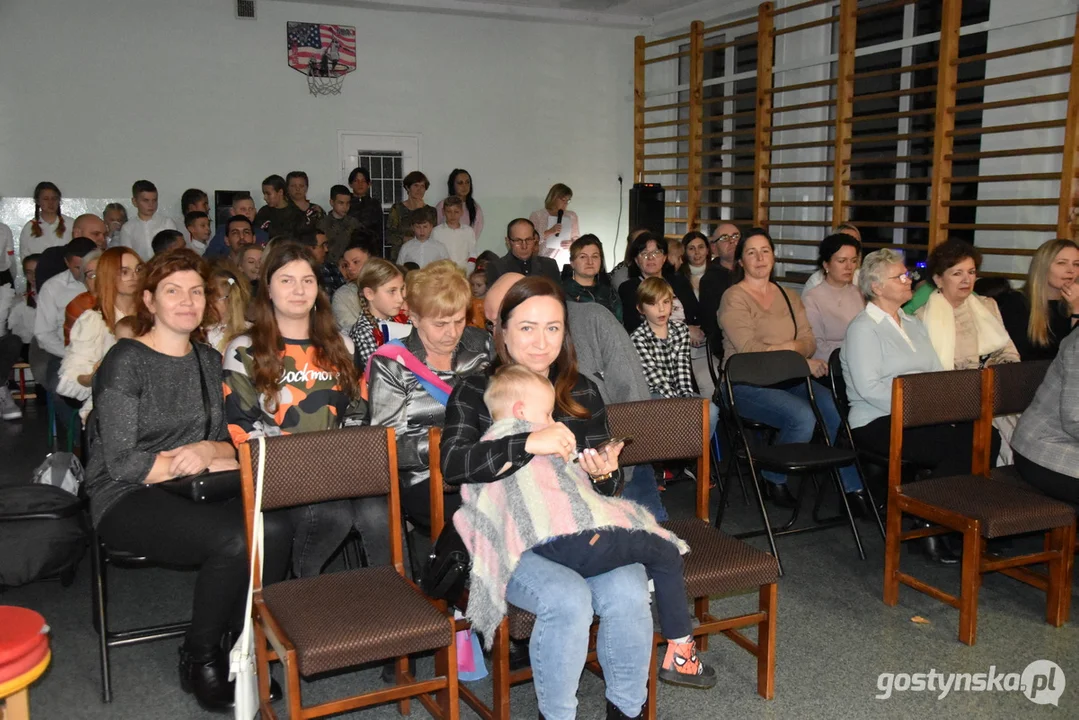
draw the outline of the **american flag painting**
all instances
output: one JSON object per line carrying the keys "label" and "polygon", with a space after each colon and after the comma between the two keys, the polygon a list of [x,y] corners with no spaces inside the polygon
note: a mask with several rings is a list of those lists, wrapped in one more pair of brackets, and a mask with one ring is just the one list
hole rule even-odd
{"label": "american flag painting", "polygon": [[356,70],[356,34],[355,27],[301,22],[287,22],[287,30],[289,66],[306,75],[329,77],[337,77]]}

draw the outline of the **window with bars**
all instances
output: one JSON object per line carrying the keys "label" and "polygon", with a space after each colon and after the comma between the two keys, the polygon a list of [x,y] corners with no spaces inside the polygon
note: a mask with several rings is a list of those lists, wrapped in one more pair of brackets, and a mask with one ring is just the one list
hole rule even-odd
{"label": "window with bars", "polygon": [[[755,129],[757,45],[755,28],[735,30],[706,37],[704,42],[703,65],[701,156],[700,166],[701,182],[700,227],[706,233],[725,220],[748,226],[752,225]],[[680,58],[677,83],[689,83],[689,58]],[[679,119],[688,121],[689,109],[685,106],[679,110]],[[689,152],[688,143],[679,143],[679,153]],[[679,94],[679,102],[689,102],[689,92]],[[689,53],[689,45],[684,43],[679,50]]]}
{"label": "window with bars", "polygon": [[371,182],[371,194],[382,202],[384,209],[404,198],[404,190],[402,186],[403,174],[403,153],[399,151],[384,151],[358,150],[357,155],[359,166],[368,169]]}
{"label": "window with bars", "polygon": [[[929,243],[929,194],[931,189],[939,42],[902,43],[941,32],[941,4],[935,0],[923,0],[858,18],[855,69],[851,162],[850,221],[860,228],[867,243],[898,244],[920,256]],[[985,78],[985,62],[971,62],[959,66],[957,100],[961,105],[982,103],[984,89],[975,83]],[[969,177],[978,176],[978,159],[960,159],[980,151],[980,137],[976,134],[956,134],[952,176]],[[968,25],[988,20],[989,0],[964,0],[961,25]],[[960,56],[975,56],[986,52],[987,32],[961,35]],[[958,200],[978,198],[978,186],[975,182],[952,184],[952,198]],[[977,111],[956,115],[956,129],[981,127],[982,113]],[[954,207],[952,222],[973,224],[975,207]],[[951,234],[973,243],[974,230],[957,230]],[[869,53],[864,50],[889,43],[903,45]],[[911,68],[905,72],[888,72],[898,68]]]}

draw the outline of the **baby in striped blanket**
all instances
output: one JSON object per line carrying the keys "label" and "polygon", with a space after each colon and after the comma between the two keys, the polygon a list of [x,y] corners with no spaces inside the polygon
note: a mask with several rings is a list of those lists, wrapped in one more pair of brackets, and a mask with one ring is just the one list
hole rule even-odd
{"label": "baby in striped blanket", "polygon": [[[530,548],[535,554],[574,570],[583,577],[593,577],[623,566],[638,563],[644,566],[654,585],[657,612],[662,633],[668,641],[667,651],[658,675],[660,679],[673,684],[704,689],[715,686],[717,679],[714,669],[704,664],[697,656],[688,609],[681,554],[688,551],[688,546],[659,525],[645,509],[625,499],[604,497],[595,491],[587,474],[575,461],[567,463],[557,456],[536,456],[523,468],[509,477],[520,480],[532,475],[535,485],[541,487],[548,475],[546,466],[553,466],[559,484],[572,483],[572,495],[580,494],[588,507],[583,510],[571,501],[561,514],[575,516],[570,527],[560,527],[558,518],[550,523],[549,533],[536,532],[538,542]],[[555,390],[549,381],[518,364],[500,369],[490,381],[484,399],[496,428],[500,421],[528,422],[534,432],[554,423]],[[621,511],[630,516],[630,522],[622,522],[615,513]],[[557,507],[557,501],[547,497],[546,507]]]}

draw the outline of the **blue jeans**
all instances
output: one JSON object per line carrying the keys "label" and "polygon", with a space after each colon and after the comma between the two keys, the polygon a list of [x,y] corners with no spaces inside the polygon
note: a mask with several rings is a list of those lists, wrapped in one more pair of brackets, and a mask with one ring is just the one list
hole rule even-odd
{"label": "blue jeans", "polygon": [[[816,425],[816,420],[808,399],[808,395],[804,382],[788,389],[742,385],[734,385],[733,390],[739,414],[743,417],[775,427],[779,432],[774,444],[803,443],[811,441]],[[840,422],[839,415],[830,392],[818,383],[814,388],[814,396],[831,441],[835,442]],[[862,489],[862,483],[853,463],[839,470],[844,491],[849,492]],[[764,470],[763,475],[767,481],[777,484],[784,484],[787,480],[786,475]]]}
{"label": "blue jeans", "polygon": [[654,467],[646,464],[622,468],[627,477],[621,496],[626,499],[636,502],[651,512],[654,516],[657,522],[664,522],[670,518],[662,502],[656,480]]}
{"label": "blue jeans", "polygon": [[647,696],[648,669],[652,651],[653,626],[645,569],[639,564],[628,565],[588,579],[569,569],[528,551],[523,554],[510,579],[506,593],[507,602],[537,615],[529,650],[540,713],[549,720],[575,720],[577,704],[576,694],[587,653],[590,627],[595,613],[600,619],[597,641],[598,659],[604,673],[607,698],[625,714],[632,717],[640,713]]}

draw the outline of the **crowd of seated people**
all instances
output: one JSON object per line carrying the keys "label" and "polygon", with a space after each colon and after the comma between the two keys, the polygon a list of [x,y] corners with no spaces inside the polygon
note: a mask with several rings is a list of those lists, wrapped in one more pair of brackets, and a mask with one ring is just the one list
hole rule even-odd
{"label": "crowd of seated people", "polygon": [[[236,447],[253,438],[371,424],[395,429],[403,516],[418,529],[430,526],[428,430],[441,426],[446,517],[484,485],[524,469],[535,456],[581,454],[580,464],[598,484],[624,478],[623,493],[661,521],[668,519],[653,466],[619,467],[618,449],[588,453],[609,438],[606,404],[658,398],[707,397],[715,433],[723,393],[713,394],[696,363],[709,351],[722,360],[739,353],[790,350],[804,357],[815,381],[823,382],[837,349],[849,397],[849,420],[858,446],[887,455],[892,379],[906,373],[982,367],[1033,358],[1057,358],[1028,413],[999,426],[1025,480],[1050,495],[1075,503],[1079,444],[1071,387],[1079,334],[1079,248],[1071,240],[1051,240],[1036,251],[1023,292],[976,289],[979,254],[960,239],[944,242],[928,256],[928,282],[915,298],[905,257],[887,248],[863,257],[858,229],[845,224],[820,242],[815,274],[801,295],[776,280],[776,247],[766,230],[725,224],[673,240],[642,229],[629,234],[624,262],[608,274],[600,237],[581,233],[567,185],[553,185],[540,212],[507,223],[504,256],[476,250],[484,219],[467,170],[452,171],[445,200],[429,207],[427,176],[412,172],[402,182],[408,198],[393,205],[385,225],[366,170],[357,167],[346,185],[332,186],[326,210],[310,198],[306,173],[267,176],[260,210],[248,194],[234,195],[228,218],[212,234],[207,195],[195,188],[183,194],[183,229],[159,212],[156,187],[143,179],[132,186],[133,218],[112,205],[99,216],[65,217],[58,187],[44,181],[34,190],[35,213],[20,235],[19,262],[0,273],[0,376],[21,357],[29,357],[34,377],[85,426],[88,492],[93,522],[108,544],[161,562],[198,565],[192,624],[181,649],[180,682],[207,709],[227,708],[232,696],[221,638],[237,630],[247,574],[241,501],[199,504],[153,486],[176,477],[236,466]],[[645,572],[632,564],[587,578],[539,553],[525,552],[506,581],[505,600],[538,616],[529,651],[545,717],[571,717],[592,615],[599,615],[610,717],[637,717],[644,703],[652,629]],[[389,561],[384,498],[327,502],[268,513],[265,581],[320,574],[352,533],[360,537],[368,563]],[[492,422],[484,397],[492,372],[517,364],[551,381],[555,395],[552,421],[530,432],[486,437]],[[743,416],[777,429],[775,443],[810,442],[816,418],[804,389],[735,385],[735,401]],[[903,456],[930,477],[969,471],[972,425],[908,429]],[[828,386],[813,391],[831,441],[836,439],[841,417]],[[779,508],[797,504],[784,475],[763,473],[768,499]],[[855,514],[868,512],[861,479],[852,465],[839,474]],[[6,386],[0,393],[0,414],[7,421],[22,417]],[[926,537],[925,552],[940,563],[956,560]]]}

